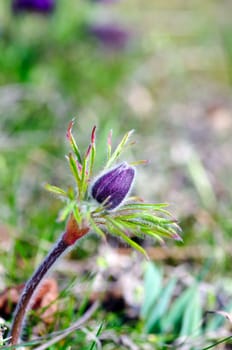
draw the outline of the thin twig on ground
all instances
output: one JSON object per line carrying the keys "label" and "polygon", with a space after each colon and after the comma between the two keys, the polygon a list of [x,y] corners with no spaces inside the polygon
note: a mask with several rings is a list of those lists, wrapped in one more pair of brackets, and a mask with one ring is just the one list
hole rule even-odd
{"label": "thin twig on ground", "polygon": [[99,302],[97,300],[86,312],[86,313],[69,327],[62,332],[62,334],[60,334],[46,343],[35,348],[34,350],[44,350],[49,348],[49,347],[63,339],[71,333],[79,328],[92,316],[99,306]]}

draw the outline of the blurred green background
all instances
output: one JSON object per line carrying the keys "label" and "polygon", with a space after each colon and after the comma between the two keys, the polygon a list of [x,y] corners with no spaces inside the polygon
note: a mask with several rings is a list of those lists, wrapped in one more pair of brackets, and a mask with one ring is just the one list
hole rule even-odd
{"label": "blurred green background", "polygon": [[[114,143],[126,130],[135,129],[136,144],[127,159],[149,159],[149,165],[138,168],[135,192],[148,201],[170,203],[170,209],[178,219],[183,230],[184,244],[168,243],[168,249],[156,246],[152,252],[158,270],[161,265],[167,282],[173,275],[185,280],[166,301],[167,307],[163,312],[166,316],[168,305],[199,279],[200,300],[198,304],[200,325],[186,318],[195,325],[186,333],[177,329],[170,335],[170,330],[146,319],[146,311],[125,331],[128,337],[133,338],[139,349],[166,349],[164,344],[184,335],[193,336],[194,327],[201,327],[205,321],[203,317],[205,310],[224,310],[232,296],[231,270],[232,232],[231,205],[232,191],[231,158],[232,105],[231,94],[232,72],[232,26],[231,19],[232,3],[228,1],[153,1],[149,0],[93,1],[57,0],[54,12],[49,15],[32,13],[14,14],[9,0],[0,3],[0,239],[0,289],[25,281],[63,229],[63,225],[56,221],[60,206],[59,201],[45,192],[42,185],[47,182],[65,188],[71,181],[64,155],[68,149],[64,133],[70,120],[76,118],[74,133],[80,145],[86,147],[92,126],[96,124],[98,129],[98,167],[103,163],[105,155],[105,140],[110,129],[114,129]],[[187,345],[184,349],[202,349],[213,340],[230,335],[231,324],[220,321],[210,336],[201,329],[200,345]],[[91,237],[81,243],[80,251],[71,259],[90,258],[93,253],[95,261],[102,252],[96,253],[100,243]],[[71,349],[70,344],[78,344],[82,341],[82,349],[90,349],[90,342],[83,335],[70,340],[66,344],[56,345],[53,349]],[[106,331],[109,324],[120,325],[117,335],[122,331],[122,324],[115,315],[105,313]],[[69,325],[70,319],[62,310],[59,325],[61,329]],[[103,343],[103,349],[129,349],[124,345],[113,345],[109,343]],[[147,278],[158,278],[159,272],[154,277],[151,272]],[[103,34],[95,30],[103,25]],[[97,325],[103,318],[100,311]],[[141,290],[146,289],[140,279]],[[139,264],[139,268],[144,272],[144,265]],[[63,272],[63,279],[68,276]]]}

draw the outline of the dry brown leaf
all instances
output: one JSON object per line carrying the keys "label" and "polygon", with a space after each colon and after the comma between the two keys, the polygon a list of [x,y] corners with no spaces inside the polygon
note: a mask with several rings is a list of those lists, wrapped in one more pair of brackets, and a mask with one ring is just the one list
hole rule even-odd
{"label": "dry brown leaf", "polygon": [[52,278],[43,281],[34,300],[33,304],[32,309],[35,310],[42,308],[45,308],[45,311],[41,314],[41,318],[44,322],[48,324],[53,322],[54,320],[54,314],[56,313],[57,309],[57,303],[55,303],[55,301],[58,297],[58,289],[57,282]]}
{"label": "dry brown leaf", "polygon": [[24,286],[23,284],[15,286],[6,288],[3,292],[0,293],[0,313],[2,317],[8,319],[11,314],[17,303]]}
{"label": "dry brown leaf", "polygon": [[[56,281],[52,278],[48,278],[42,282],[37,292],[32,305],[32,310],[37,310],[42,308],[46,308],[44,312],[40,316],[43,321],[48,324],[54,321],[54,315],[57,310],[57,304],[53,302],[57,299],[58,295],[58,287]],[[7,318],[11,315],[15,307],[18,302],[24,287],[24,284],[6,288],[3,292],[0,293],[0,313],[2,317]]]}

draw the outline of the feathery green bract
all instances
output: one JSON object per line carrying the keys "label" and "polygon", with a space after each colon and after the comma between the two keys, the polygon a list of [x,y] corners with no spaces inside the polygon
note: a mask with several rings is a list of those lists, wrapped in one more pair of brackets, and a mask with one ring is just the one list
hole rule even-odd
{"label": "feathery green bract", "polygon": [[122,225],[116,220],[109,217],[108,217],[106,221],[106,225],[109,231],[110,232],[114,234],[114,233],[121,238],[129,245],[133,248],[135,249],[146,256],[147,257],[148,257],[145,250],[138,244],[128,237],[127,233],[124,226]]}
{"label": "feathery green bract", "polygon": [[[162,243],[164,238],[171,238],[177,240],[181,240],[179,235],[180,229],[177,224],[176,221],[166,209],[167,204],[163,203],[146,203],[135,197],[125,198],[125,203],[112,210],[107,210],[107,201],[99,203],[91,197],[92,180],[96,153],[96,126],[92,130],[90,142],[86,152],[82,155],[77,144],[72,134],[73,121],[70,121],[66,135],[71,147],[71,151],[67,157],[70,169],[75,181],[75,187],[71,187],[66,190],[50,185],[46,185],[46,189],[66,199],[65,205],[59,215],[59,221],[66,220],[68,216],[72,214],[80,226],[83,222],[88,225],[92,231],[104,237],[106,232],[110,233],[117,236],[130,246],[146,256],[146,251],[137,243],[133,239],[134,236],[143,237],[148,236]],[[107,151],[107,157],[104,169],[115,166],[115,162],[119,159],[124,149],[133,143],[129,141],[133,130],[126,133],[112,153],[112,132],[109,134],[106,145]],[[145,163],[140,161],[133,164]],[[121,181],[116,187],[121,185]]]}
{"label": "feathery green bract", "polygon": [[79,163],[82,164],[81,154],[74,138],[72,134],[72,128],[74,124],[74,119],[69,123],[66,135],[68,140],[69,141],[73,151],[76,156]]}
{"label": "feathery green bract", "polygon": [[46,190],[50,192],[63,197],[67,197],[68,193],[67,195],[67,192],[60,188],[56,186],[48,184],[45,184],[44,186]]}
{"label": "feathery green bract", "polygon": [[89,165],[89,174],[90,178],[92,176],[94,163],[96,152],[95,144],[93,144],[91,148],[90,158]]}
{"label": "feathery green bract", "polygon": [[80,194],[81,183],[81,180],[76,161],[74,158],[72,153],[69,153],[68,157],[70,169],[73,175],[78,187],[79,191]]}
{"label": "feathery green bract", "polygon": [[88,174],[86,169],[87,167],[87,160],[88,159],[84,158],[82,166],[81,177],[79,192],[80,196],[80,199],[84,199],[85,198],[85,194],[87,189],[88,183],[87,184],[88,178]]}
{"label": "feathery green bract", "polygon": [[107,169],[112,166],[119,157],[123,151],[128,142],[130,137],[134,131],[135,130],[130,130],[132,131],[127,132],[124,136],[119,144],[116,148],[112,155],[109,159],[106,164],[105,169]]}
{"label": "feathery green bract", "polygon": [[65,221],[72,212],[73,211],[76,204],[76,202],[74,201],[69,201],[66,206],[63,207],[62,210],[60,210],[57,221],[60,222]]}
{"label": "feathery green bract", "polygon": [[112,131],[111,129],[108,135],[107,144],[107,160],[109,160],[111,156],[112,148]]}

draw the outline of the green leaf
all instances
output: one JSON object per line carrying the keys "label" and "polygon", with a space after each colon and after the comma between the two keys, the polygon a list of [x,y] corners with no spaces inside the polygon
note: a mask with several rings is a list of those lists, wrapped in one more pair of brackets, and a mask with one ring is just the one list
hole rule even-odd
{"label": "green leaf", "polygon": [[108,135],[107,142],[107,159],[109,160],[111,156],[112,146],[112,129],[111,129]]}
{"label": "green leaf", "polygon": [[191,303],[193,296],[197,290],[197,286],[195,282],[194,284],[185,290],[173,303],[171,307],[169,312],[168,312],[166,317],[162,320],[162,328],[163,332],[168,332],[173,331],[181,320],[188,304]]}
{"label": "green leaf", "polygon": [[165,218],[158,217],[151,213],[147,211],[141,211],[137,212],[126,213],[126,214],[121,213],[120,218],[126,220],[134,219],[140,222],[142,222],[150,224],[161,225],[165,226],[166,225],[173,224],[174,220],[169,220]]}
{"label": "green leaf", "polygon": [[149,317],[145,325],[146,332],[151,332],[153,328],[154,328],[156,324],[165,313],[167,310],[171,300],[175,286],[176,286],[177,280],[176,278],[172,278],[165,287],[164,287],[156,304],[155,307],[153,307]]}
{"label": "green leaf", "polygon": [[62,196],[67,198],[68,195],[67,192],[60,188],[59,187],[48,184],[45,184],[44,187],[46,190],[57,195]]}
{"label": "green leaf", "polygon": [[112,155],[109,159],[105,167],[105,169],[106,169],[112,166],[112,165],[120,155],[122,152],[124,148],[128,142],[130,137],[134,131],[132,130],[125,134],[123,138],[115,150]]}
{"label": "green leaf", "polygon": [[95,223],[94,219],[91,218],[91,216],[89,216],[89,220],[92,228],[93,230],[94,231],[104,239],[105,239],[105,234],[101,228]]}
{"label": "green leaf", "polygon": [[146,268],[144,282],[144,300],[141,309],[141,316],[144,318],[148,318],[148,316],[154,304],[157,299],[162,287],[162,274],[161,270],[156,267],[153,263],[148,263]]}
{"label": "green leaf", "polygon": [[188,303],[184,313],[184,316],[182,321],[182,325],[180,333],[180,337],[189,336],[196,336],[200,334],[201,333],[202,309],[200,301],[200,297],[199,288],[196,288],[195,291],[192,296],[191,300],[192,301]]}
{"label": "green leaf", "polygon": [[81,224],[83,216],[82,218],[82,216],[78,207],[77,206],[76,204],[73,209],[73,213],[74,217],[78,224]]}
{"label": "green leaf", "polygon": [[144,235],[146,235],[150,236],[154,239],[158,241],[159,243],[163,245],[164,243],[165,245],[165,242],[163,238],[162,238],[157,234],[152,231],[150,231],[146,229],[147,230],[142,230],[143,233],[144,231]]}
{"label": "green leaf", "polygon": [[122,225],[127,227],[131,230],[133,229],[137,231],[133,233],[137,234],[140,232],[147,234],[151,235],[152,231],[155,235],[160,235],[160,236],[169,238],[173,238],[174,234],[179,239],[181,239],[179,235],[173,230],[171,226],[168,226],[164,227],[158,224],[152,224],[143,220],[141,220],[139,216],[138,218],[138,213],[135,213],[131,219],[124,219],[124,217],[120,215],[117,219]]}
{"label": "green leaf", "polygon": [[69,153],[68,158],[71,171],[76,181],[79,191],[80,191],[81,184],[81,180],[78,169],[76,162],[76,161],[73,156],[72,153]]}
{"label": "green leaf", "polygon": [[73,201],[69,203],[68,203],[59,213],[57,221],[60,222],[62,222],[66,220],[66,219],[73,210],[74,206],[75,206],[75,202]]}
{"label": "green leaf", "polygon": [[81,154],[78,147],[72,134],[72,128],[74,124],[74,118],[69,124],[67,132],[67,137],[76,156],[79,163],[82,164]]}
{"label": "green leaf", "polygon": [[107,217],[107,221],[109,222],[106,222],[109,232],[110,232],[114,233],[121,238],[130,246],[144,255],[148,260],[149,258],[145,250],[138,244],[127,236],[127,233],[124,232],[124,227],[118,223],[113,219],[111,219],[108,215]]}
{"label": "green leaf", "polygon": [[169,227],[166,229],[163,227],[159,225],[155,225],[154,227],[150,227],[150,230],[155,231],[153,232],[162,236],[162,237],[173,238],[173,235],[177,235],[178,237],[178,239],[181,239],[179,235],[173,230]]}
{"label": "green leaf", "polygon": [[[142,210],[149,209],[153,211],[156,211],[160,209],[168,206],[168,204],[166,203],[155,203],[157,204],[149,203],[132,203],[130,204],[126,204],[121,207],[121,210]],[[119,210],[120,212],[120,209]]]}
{"label": "green leaf", "polygon": [[152,224],[165,225],[171,224],[175,221],[169,219],[169,220],[165,218],[158,217],[149,213],[150,212],[142,212],[141,215],[141,219],[147,222]]}
{"label": "green leaf", "polygon": [[89,163],[89,177],[91,178],[93,172],[93,168],[95,159],[96,151],[95,145],[93,143],[91,150],[90,158]]}
{"label": "green leaf", "polygon": [[88,183],[88,175],[86,174],[87,160],[88,159],[84,158],[82,168],[80,184],[80,199],[84,199],[85,194],[87,189]]}

